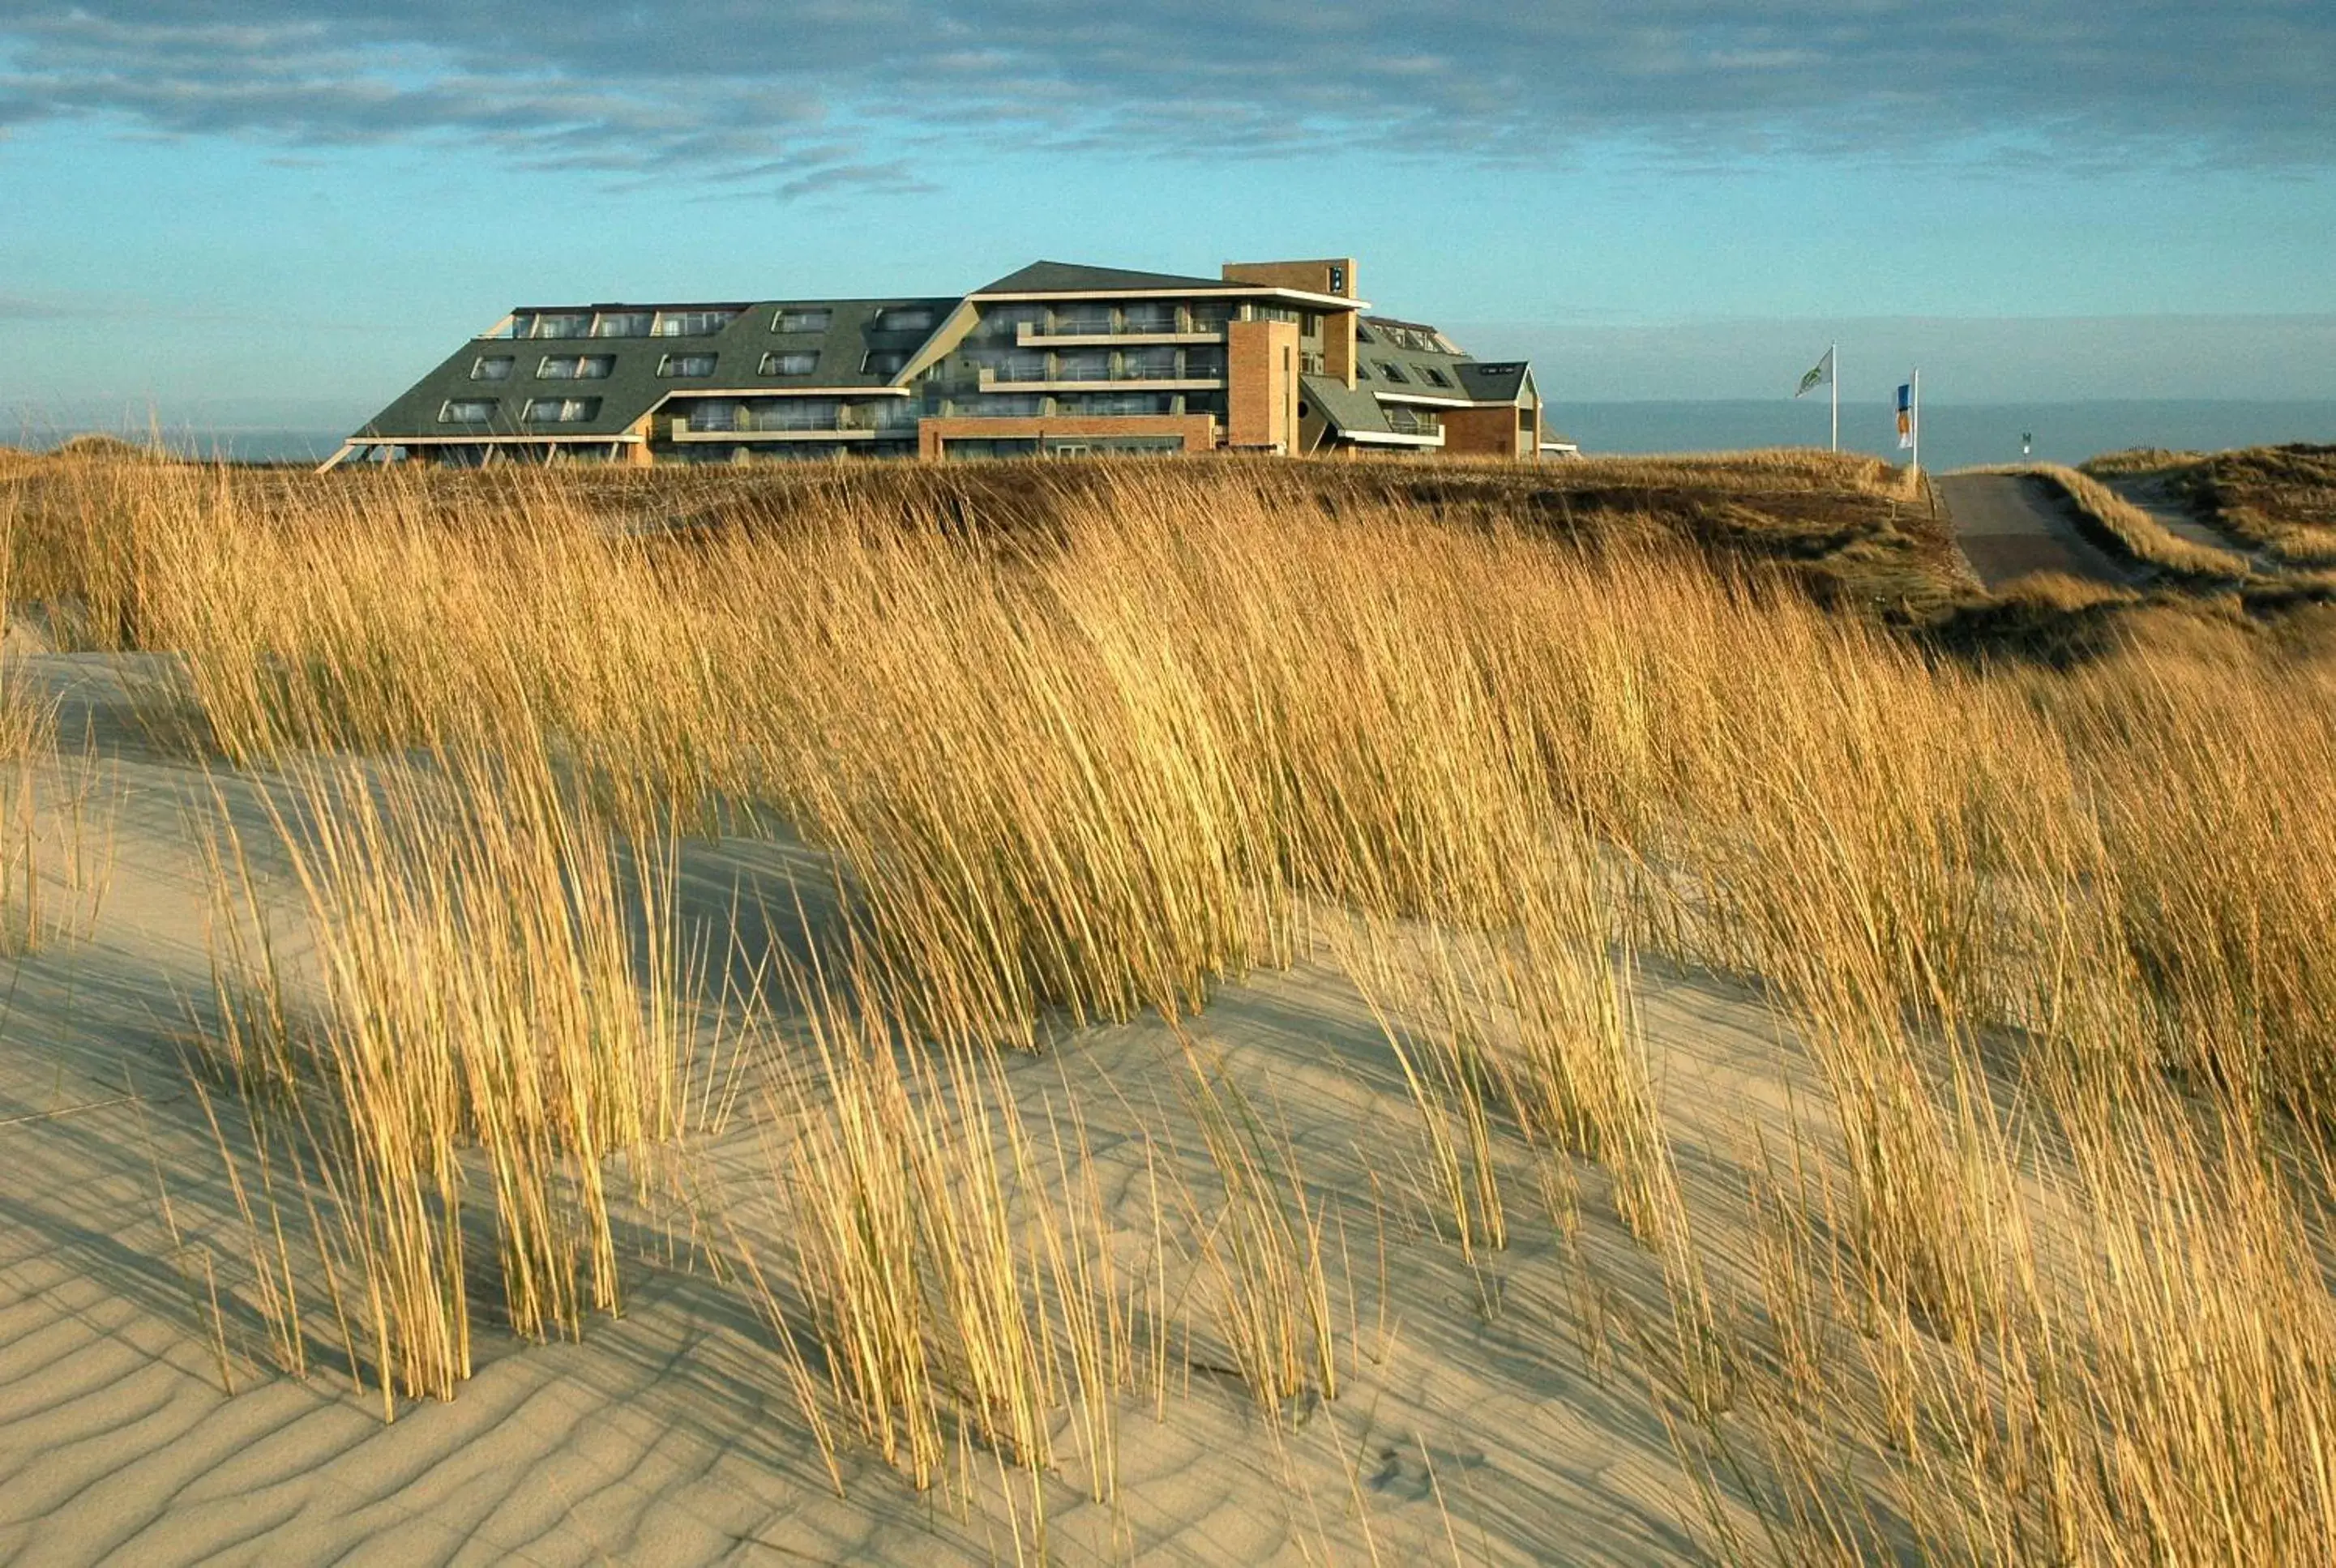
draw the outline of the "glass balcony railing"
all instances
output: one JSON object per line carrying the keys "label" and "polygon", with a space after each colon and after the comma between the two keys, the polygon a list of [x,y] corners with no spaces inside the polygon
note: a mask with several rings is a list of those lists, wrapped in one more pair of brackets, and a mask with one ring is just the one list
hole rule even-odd
{"label": "glass balcony railing", "polygon": [[921,411],[911,406],[874,410],[820,408],[763,410],[719,406],[696,408],[676,421],[676,434],[913,434]]}

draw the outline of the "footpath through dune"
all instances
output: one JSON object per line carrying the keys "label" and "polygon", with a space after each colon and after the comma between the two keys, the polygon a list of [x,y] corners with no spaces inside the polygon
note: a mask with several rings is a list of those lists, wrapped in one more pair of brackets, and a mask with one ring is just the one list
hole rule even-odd
{"label": "footpath through dune", "polygon": [[1957,542],[1985,588],[1995,592],[2019,578],[2049,572],[2117,586],[2132,585],[2145,575],[2136,566],[2122,562],[2085,537],[2038,480],[2020,474],[1958,473],[1940,477],[1933,482],[1940,499],[1950,515]]}

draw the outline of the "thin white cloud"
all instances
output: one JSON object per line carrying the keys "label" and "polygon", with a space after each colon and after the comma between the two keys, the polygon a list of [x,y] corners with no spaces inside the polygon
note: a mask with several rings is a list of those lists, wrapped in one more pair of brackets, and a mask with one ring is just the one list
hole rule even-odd
{"label": "thin white cloud", "polygon": [[1587,140],[1619,140],[1696,160],[1775,149],[1916,157],[1947,145],[2030,145],[2083,163],[2137,160],[2325,167],[2336,158],[2336,11],[2313,0],[1962,0],[1639,1],[1629,7],[1583,0],[1171,0],[1104,9],[1085,0],[703,0],[688,7],[423,0],[394,9],[363,0],[87,0],[67,10],[0,0],[0,124],[97,115],[163,134],[257,136],[298,148],[443,139],[541,169],[757,178],[781,195],[897,183],[896,121],[981,140],[1246,157],[1332,142],[1509,160],[1555,156]]}

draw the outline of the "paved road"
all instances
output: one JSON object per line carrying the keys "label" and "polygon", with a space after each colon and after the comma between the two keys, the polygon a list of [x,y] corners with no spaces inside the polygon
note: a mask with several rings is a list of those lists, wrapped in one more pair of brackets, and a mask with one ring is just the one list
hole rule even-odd
{"label": "paved road", "polygon": [[2181,497],[2175,493],[2162,475],[2119,476],[2106,482],[2114,492],[2151,515],[2177,537],[2207,547],[2229,552],[2249,560],[2259,573],[2274,576],[2280,569],[2279,563],[2234,537],[2228,536],[2198,518]]}
{"label": "paved road", "polygon": [[1935,489],[1952,523],[1959,544],[1983,585],[1992,592],[2019,578],[2040,572],[2053,572],[2104,583],[2127,585],[2138,580],[2142,571],[2096,547],[2078,531],[2042,482],[2023,476],[1967,473],[1935,478]]}

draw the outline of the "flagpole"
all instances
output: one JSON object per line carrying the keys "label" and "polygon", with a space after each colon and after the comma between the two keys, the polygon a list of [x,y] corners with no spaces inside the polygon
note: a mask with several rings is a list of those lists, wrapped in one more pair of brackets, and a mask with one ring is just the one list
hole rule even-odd
{"label": "flagpole", "polygon": [[1831,450],[1837,454],[1838,450],[1838,407],[1839,371],[1836,344],[1829,345],[1828,360],[1831,371],[1830,376],[1832,397],[1832,427]]}
{"label": "flagpole", "polygon": [[1916,472],[1920,470],[1920,437],[1921,417],[1920,372],[1918,367],[1912,372],[1911,411],[1912,466]]}

